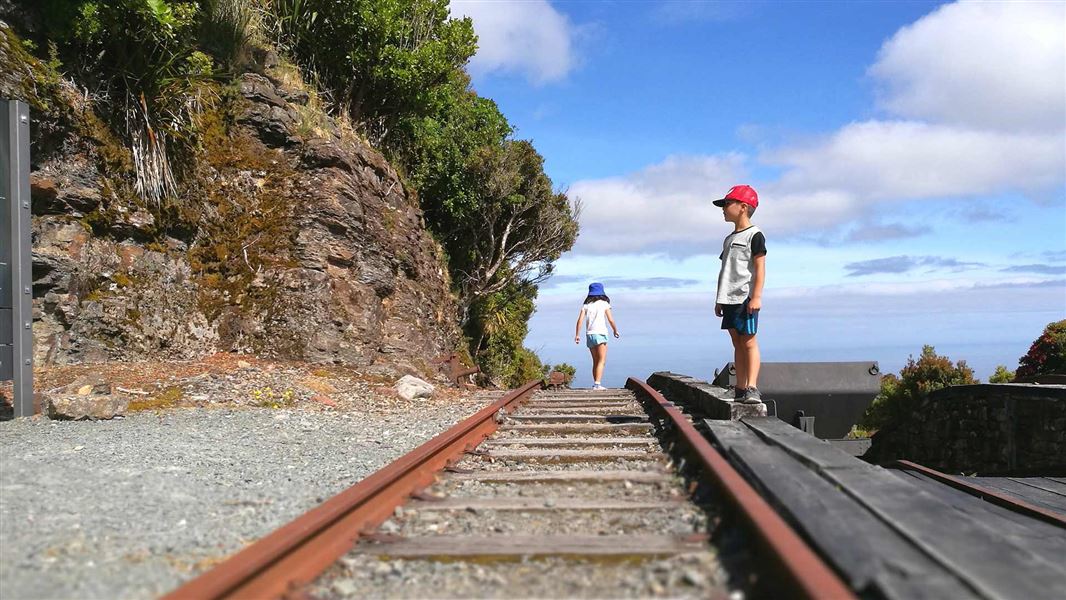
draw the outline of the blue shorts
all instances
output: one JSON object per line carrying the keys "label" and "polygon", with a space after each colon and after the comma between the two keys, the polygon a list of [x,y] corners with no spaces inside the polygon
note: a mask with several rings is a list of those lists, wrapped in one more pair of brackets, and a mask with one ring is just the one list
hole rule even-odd
{"label": "blue shorts", "polygon": [[608,340],[607,336],[603,334],[586,334],[586,344],[589,349],[593,348],[601,344],[607,344]]}
{"label": "blue shorts", "polygon": [[732,304],[722,305],[723,315],[721,327],[722,330],[732,329],[736,330],[738,334],[745,335],[756,335],[758,328],[758,322],[759,310],[754,311],[752,314],[748,314],[747,307],[748,302],[746,301],[742,304]]}

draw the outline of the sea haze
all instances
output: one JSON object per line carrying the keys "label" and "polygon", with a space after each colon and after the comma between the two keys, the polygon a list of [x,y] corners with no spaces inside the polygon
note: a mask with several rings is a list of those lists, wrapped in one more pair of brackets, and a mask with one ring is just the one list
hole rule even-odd
{"label": "sea haze", "polygon": [[[937,293],[887,296],[850,294],[833,297],[776,297],[768,290],[761,316],[759,337],[763,362],[878,361],[883,373],[898,373],[911,355],[917,357],[925,344],[933,345],[938,353],[956,361],[965,360],[979,379],[986,380],[1000,363],[1013,370],[1048,323],[1066,318],[1066,286],[1060,284],[1016,290],[999,288],[955,290]],[[629,375],[644,379],[653,371],[668,370],[709,379],[733,357],[727,334],[720,330],[709,295],[697,293],[656,294],[619,292],[612,295],[612,311],[623,337],[618,340],[611,339],[603,385],[622,386]],[[590,358],[583,339],[579,345],[573,343],[574,328],[581,302],[556,295],[541,297],[525,343],[547,363],[567,362],[578,368],[574,387],[591,386]]]}

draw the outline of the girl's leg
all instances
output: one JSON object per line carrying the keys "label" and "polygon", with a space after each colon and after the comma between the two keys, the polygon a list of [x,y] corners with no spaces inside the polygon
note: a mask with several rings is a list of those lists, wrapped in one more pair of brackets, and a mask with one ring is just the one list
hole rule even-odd
{"label": "girl's leg", "polygon": [[600,344],[593,348],[594,355],[596,358],[594,361],[594,370],[593,374],[594,378],[594,382],[601,382],[607,354],[607,344]]}
{"label": "girl's leg", "polygon": [[596,349],[600,346],[594,346],[588,349],[588,354],[593,357],[593,383],[598,382],[599,378],[596,374],[596,364],[599,360],[596,354]]}
{"label": "girl's leg", "polygon": [[734,363],[736,383],[735,387],[741,390],[746,389],[749,385],[749,375],[748,368],[749,362],[747,356],[747,349],[742,338],[751,336],[742,336],[737,333],[735,329],[728,329],[734,349]]}

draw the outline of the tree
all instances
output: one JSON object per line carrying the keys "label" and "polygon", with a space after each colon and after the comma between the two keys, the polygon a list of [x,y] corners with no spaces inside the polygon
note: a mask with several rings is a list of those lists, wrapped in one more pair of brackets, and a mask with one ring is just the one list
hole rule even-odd
{"label": "tree", "polygon": [[471,19],[449,19],[448,0],[272,0],[275,28],[283,46],[293,53],[300,64],[316,74],[321,85],[329,91],[337,107],[347,112],[364,130],[373,143],[391,147],[393,127],[404,117],[427,114],[436,90],[465,76],[464,67],[477,49]]}
{"label": "tree", "polygon": [[424,115],[410,115],[399,120],[394,132],[392,149],[410,181],[416,186],[427,224],[451,256],[455,254],[467,229],[466,222],[478,218],[479,209],[477,176],[472,166],[483,148],[499,148],[513,131],[494,101],[479,96],[466,88],[468,81],[465,77],[449,86],[442,86],[431,94],[431,111]]}
{"label": "tree", "polygon": [[931,392],[952,385],[964,385],[977,383],[972,371],[962,359],[955,365],[948,357],[936,355],[934,347],[926,345],[917,361],[912,355],[897,376],[890,374],[883,377],[881,383],[881,391],[860,420],[859,426],[867,430],[878,430],[903,419],[918,408]]}
{"label": "tree", "polygon": [[580,211],[580,204],[571,204],[566,194],[553,192],[550,179],[543,173],[543,160],[529,142],[508,140],[500,148],[484,148],[474,167],[474,172],[480,184],[476,200],[479,210],[479,218],[466,221],[451,258],[455,267],[453,275],[459,294],[459,303],[462,314],[481,297],[498,292],[515,282],[538,283],[551,274],[553,262],[575,242],[578,230],[577,217]]}
{"label": "tree", "polygon": [[1007,369],[1006,365],[997,365],[994,372],[989,379],[989,383],[1010,383],[1015,377],[1015,373]]}
{"label": "tree", "polygon": [[534,303],[537,293],[537,287],[531,283],[514,282],[504,288],[480,299],[471,307],[470,316],[464,330],[471,343],[472,352],[486,377],[498,387],[515,387],[541,376],[542,366],[535,354],[522,346],[528,331],[528,321],[535,308]]}
{"label": "tree", "polygon": [[1026,355],[1021,357],[1017,371],[1017,377],[1030,377],[1045,374],[1066,374],[1066,320],[1049,323],[1039,338],[1034,341]]}

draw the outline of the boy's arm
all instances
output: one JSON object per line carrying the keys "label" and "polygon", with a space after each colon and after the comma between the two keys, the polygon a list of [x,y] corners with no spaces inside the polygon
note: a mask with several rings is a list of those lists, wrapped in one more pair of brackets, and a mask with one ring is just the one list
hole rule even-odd
{"label": "boy's arm", "polygon": [[754,257],[754,268],[751,286],[751,292],[748,304],[748,310],[749,314],[761,309],[761,299],[765,277],[765,254]]}
{"label": "boy's arm", "polygon": [[607,309],[605,312],[606,317],[614,333],[614,337],[619,339],[620,335],[618,329],[615,323],[610,309]]}
{"label": "boy's arm", "polygon": [[576,324],[575,329],[575,335],[574,339],[576,345],[580,343],[580,327],[582,319],[584,315],[585,311],[584,306],[579,313]]}

